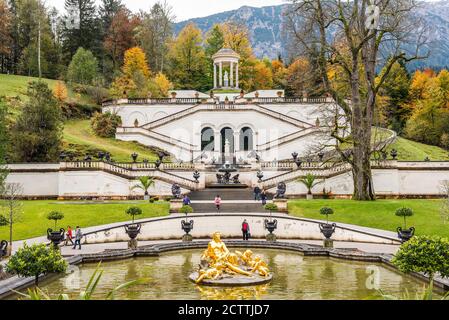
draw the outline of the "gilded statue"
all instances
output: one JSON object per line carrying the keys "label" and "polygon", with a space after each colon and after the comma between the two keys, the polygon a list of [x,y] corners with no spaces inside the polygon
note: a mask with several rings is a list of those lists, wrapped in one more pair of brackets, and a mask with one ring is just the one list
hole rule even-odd
{"label": "gilded statue", "polygon": [[253,258],[253,251],[248,250],[243,253],[237,251],[232,254],[221,239],[221,235],[218,231],[212,235],[212,239],[209,243],[207,248],[202,255],[197,278],[195,282],[198,284],[203,282],[205,280],[215,280],[231,276],[241,276],[252,277],[256,274],[262,277],[267,277],[270,275],[268,265],[261,259],[260,255]]}

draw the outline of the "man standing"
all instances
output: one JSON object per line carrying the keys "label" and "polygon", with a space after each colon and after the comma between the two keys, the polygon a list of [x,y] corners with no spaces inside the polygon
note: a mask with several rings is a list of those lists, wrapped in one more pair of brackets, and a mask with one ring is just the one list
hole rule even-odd
{"label": "man standing", "polygon": [[259,201],[260,200],[260,196],[261,190],[259,186],[256,186],[254,189],[254,199],[255,201]]}
{"label": "man standing", "polygon": [[79,246],[79,250],[81,250],[81,240],[83,236],[83,234],[79,226],[76,227],[75,236],[75,243],[73,249],[76,249],[77,244]]}
{"label": "man standing", "polygon": [[246,219],[245,219],[243,223],[242,224],[243,241],[247,241],[249,240],[250,230],[249,225]]}

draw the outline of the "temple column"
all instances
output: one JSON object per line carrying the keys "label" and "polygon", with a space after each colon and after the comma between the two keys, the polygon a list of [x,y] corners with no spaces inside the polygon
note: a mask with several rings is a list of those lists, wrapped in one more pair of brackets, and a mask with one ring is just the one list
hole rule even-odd
{"label": "temple column", "polygon": [[214,152],[216,153],[220,153],[221,151],[221,133],[219,131],[215,131],[214,134]]}
{"label": "temple column", "polygon": [[236,88],[239,88],[239,65],[237,62],[236,67]]}
{"label": "temple column", "polygon": [[214,69],[214,88],[217,88],[217,74],[216,65],[215,62],[213,67]]}
{"label": "temple column", "polygon": [[219,87],[222,87],[223,85],[223,64],[221,61],[219,64]]}
{"label": "temple column", "polygon": [[234,74],[233,70],[234,72],[233,65],[235,63],[231,62],[230,62],[230,87],[233,88],[234,86]]}
{"label": "temple column", "polygon": [[235,131],[234,134],[234,151],[236,152],[240,151],[240,133],[239,131]]}

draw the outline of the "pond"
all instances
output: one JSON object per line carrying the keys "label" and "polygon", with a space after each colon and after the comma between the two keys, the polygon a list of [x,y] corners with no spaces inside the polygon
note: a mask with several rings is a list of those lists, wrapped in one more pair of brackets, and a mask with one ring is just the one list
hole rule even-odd
{"label": "pond", "polygon": [[[273,281],[269,284],[254,287],[236,288],[202,287],[194,284],[188,280],[188,276],[197,267],[201,254],[200,250],[190,250],[165,253],[158,257],[149,257],[102,263],[101,268],[105,271],[93,298],[103,299],[107,293],[119,285],[134,280],[144,278],[148,279],[146,283],[126,288],[115,295],[116,299],[129,300],[223,299],[230,300],[238,299],[307,300],[341,300],[382,299],[378,291],[401,297],[407,290],[412,296],[423,290],[424,283],[414,278],[400,273],[382,264],[358,262],[320,257],[306,257],[295,252],[268,250],[254,250],[266,260],[274,275]],[[51,293],[66,293],[73,298],[77,297],[80,291],[85,289],[89,280],[98,264],[83,264],[76,268],[75,272],[67,276],[42,284],[44,291]]]}

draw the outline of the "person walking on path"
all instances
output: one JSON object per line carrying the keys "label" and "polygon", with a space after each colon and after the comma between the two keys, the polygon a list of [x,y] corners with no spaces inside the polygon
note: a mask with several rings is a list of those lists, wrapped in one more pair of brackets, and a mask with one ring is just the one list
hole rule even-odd
{"label": "person walking on path", "polygon": [[183,205],[186,206],[191,205],[191,201],[189,197],[186,195],[185,195],[183,199]]}
{"label": "person walking on path", "polygon": [[267,203],[267,195],[265,190],[262,190],[261,195],[262,204],[264,207]]}
{"label": "person walking on path", "polygon": [[66,235],[65,246],[68,246],[69,240],[72,246],[73,244],[74,246],[73,238],[73,234],[71,226],[68,226],[67,229]]}
{"label": "person walking on path", "polygon": [[260,201],[261,190],[259,186],[256,186],[254,189],[254,200],[256,201]]}
{"label": "person walking on path", "polygon": [[81,240],[83,236],[83,234],[79,226],[76,227],[75,236],[75,242],[73,248],[74,249],[76,249],[77,244],[79,246],[79,250],[81,250]]}
{"label": "person walking on path", "polygon": [[248,241],[249,239],[250,234],[250,230],[249,225],[246,219],[245,219],[242,224],[243,241]]}
{"label": "person walking on path", "polygon": [[220,212],[220,209],[222,200],[220,196],[221,195],[217,195],[215,198],[214,202],[218,213]]}

